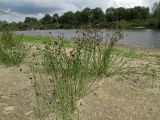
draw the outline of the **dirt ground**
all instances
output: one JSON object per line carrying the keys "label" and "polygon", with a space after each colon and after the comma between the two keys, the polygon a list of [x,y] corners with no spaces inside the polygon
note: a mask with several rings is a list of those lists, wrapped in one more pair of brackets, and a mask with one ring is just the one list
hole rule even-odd
{"label": "dirt ground", "polygon": [[[160,120],[160,79],[158,78],[155,82],[155,86],[152,88],[150,85],[149,79],[138,79],[130,80],[133,78],[129,78],[126,80],[120,80],[120,78],[116,76],[109,78],[104,78],[99,84],[98,88],[92,93],[86,96],[80,101],[80,105],[78,106],[80,115],[80,120]],[[32,86],[32,82],[30,70],[29,66],[27,64],[23,64],[18,67],[5,67],[4,65],[0,65],[0,120],[37,120],[34,111],[35,103],[34,90]],[[136,64],[142,65],[143,61],[140,62],[137,60]]]}
{"label": "dirt ground", "polygon": [[84,120],[159,120],[160,118],[160,99],[159,101],[160,95],[160,89],[156,88],[157,89],[151,89],[141,88],[135,87],[124,82],[118,82],[113,79],[109,79],[107,80],[103,80],[103,81],[99,88],[93,93],[89,95],[82,100],[82,106],[80,107],[81,119]]}
{"label": "dirt ground", "polygon": [[[34,120],[34,105],[32,101],[33,101],[34,92],[32,88],[31,79],[30,81],[29,76],[27,73],[28,70],[26,69],[27,70],[23,69],[21,72],[21,67],[12,67],[8,68],[4,66],[1,65],[0,68],[0,120]],[[22,66],[24,67],[22,68],[28,68],[26,67]]]}

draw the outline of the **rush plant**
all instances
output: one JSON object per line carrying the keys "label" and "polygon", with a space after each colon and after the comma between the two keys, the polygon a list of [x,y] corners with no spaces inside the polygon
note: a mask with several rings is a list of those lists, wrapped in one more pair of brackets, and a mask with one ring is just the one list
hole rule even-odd
{"label": "rush plant", "polygon": [[[43,51],[43,60],[42,64],[43,68],[46,72],[46,74],[51,77],[48,82],[45,78],[45,83],[41,74],[40,77],[36,77],[37,73],[34,73],[34,87],[35,87],[39,115],[41,115],[45,112],[45,117],[50,115],[49,114],[54,111],[57,119],[70,120],[75,119],[75,113],[77,110],[77,105],[78,101],[86,95],[90,93],[94,88],[93,86],[95,82],[101,78],[101,77],[106,76],[113,74],[119,70],[124,64],[122,61],[118,63],[113,54],[113,50],[115,45],[123,36],[122,32],[117,31],[109,37],[104,39],[104,38],[100,32],[96,30],[87,30],[80,33],[81,35],[75,38],[74,48],[69,49],[64,47],[63,36],[58,37],[58,40],[53,43],[49,43],[45,45],[45,49]],[[42,106],[49,106],[42,109],[41,110]]]}

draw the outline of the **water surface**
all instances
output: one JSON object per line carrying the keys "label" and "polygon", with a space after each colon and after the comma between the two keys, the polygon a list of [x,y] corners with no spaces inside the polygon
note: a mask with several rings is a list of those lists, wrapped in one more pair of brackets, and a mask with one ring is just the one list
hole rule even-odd
{"label": "water surface", "polygon": [[[148,29],[129,29],[125,30],[124,29],[124,33],[125,37],[118,43],[123,44],[144,48],[160,48],[160,30]],[[56,29],[52,30],[40,30],[24,31],[18,31],[15,33],[19,34],[32,35],[51,35],[55,37],[59,36],[62,32],[63,33],[65,38],[67,39],[71,39],[76,36],[77,36],[76,30],[74,29],[68,30],[58,29],[54,30]],[[100,31],[104,34],[102,35],[110,34],[115,30],[103,29]]]}

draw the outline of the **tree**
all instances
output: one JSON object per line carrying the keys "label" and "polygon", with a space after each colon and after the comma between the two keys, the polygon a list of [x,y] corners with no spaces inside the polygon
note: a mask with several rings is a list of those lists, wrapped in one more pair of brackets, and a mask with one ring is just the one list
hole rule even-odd
{"label": "tree", "polygon": [[148,8],[139,6],[138,7],[134,7],[135,17],[137,19],[147,19],[149,16],[149,8],[147,7]]}
{"label": "tree", "polygon": [[85,24],[90,22],[91,13],[91,9],[90,8],[86,8],[82,10],[80,14],[80,19],[81,17],[80,21],[81,19],[81,23]]}
{"label": "tree", "polygon": [[31,24],[37,23],[38,19],[37,21],[37,18],[30,17],[26,17],[24,21],[24,23]]}
{"label": "tree", "polygon": [[28,29],[29,26],[23,22],[18,22],[17,25],[19,30],[24,30]]}
{"label": "tree", "polygon": [[53,24],[56,24],[57,27],[59,24],[59,15],[57,13],[53,15]]}
{"label": "tree", "polygon": [[51,16],[49,14],[45,14],[45,15],[40,21],[43,25],[52,24],[53,20]]}
{"label": "tree", "polygon": [[155,17],[159,14],[160,10],[160,2],[158,3],[159,2],[155,2],[152,9],[152,13]]}
{"label": "tree", "polygon": [[73,12],[71,11],[64,13],[60,18],[60,22],[64,24],[67,24],[74,25],[75,21],[75,16]]}
{"label": "tree", "polygon": [[160,28],[160,1],[159,3],[157,2],[156,2],[153,7],[153,14],[154,16],[157,20],[157,27]]}
{"label": "tree", "polygon": [[80,10],[79,12],[78,10],[75,14],[75,24],[79,25],[78,26],[82,24],[82,19]]}
{"label": "tree", "polygon": [[[22,30],[29,29],[33,29],[31,28],[38,29],[44,29],[63,28],[68,28],[79,27],[85,25],[90,25],[96,27],[104,27],[104,26],[108,27],[113,28],[118,24],[118,25],[123,27],[122,24],[124,24],[129,27],[144,26],[156,28],[154,27],[156,26],[160,28],[160,1],[158,4],[158,2],[154,4],[152,14],[150,14],[149,9],[148,7],[139,6],[132,8],[122,8],[124,7],[114,8],[113,7],[106,9],[105,15],[101,8],[96,7],[98,8],[91,9],[87,7],[80,11],[75,12],[69,11],[60,16],[56,13],[51,16],[49,14],[45,14],[44,17],[39,20],[37,20],[37,18],[30,17],[26,17],[24,21],[25,22],[15,23],[0,23],[0,29],[4,29],[3,28],[2,26],[6,25],[7,27],[12,29],[15,28],[24,29]],[[0,13],[10,15],[10,14],[0,10]]]}
{"label": "tree", "polygon": [[115,15],[118,21],[124,19],[126,20],[127,18],[127,10],[125,8],[121,7],[119,9],[118,7],[115,11]]}
{"label": "tree", "polygon": [[27,24],[25,25],[29,27],[26,29],[35,29],[39,28],[39,23],[38,25],[39,21],[36,19],[38,18],[30,17],[26,17],[24,21],[24,24]]}
{"label": "tree", "polygon": [[116,9],[112,7],[110,9],[109,7],[106,11],[106,20],[109,21],[116,21],[117,19],[116,14],[115,16],[116,10]]}
{"label": "tree", "polygon": [[105,22],[105,17],[104,13],[101,8],[97,8],[99,7],[96,8],[91,10],[91,22],[94,24],[100,24]]}

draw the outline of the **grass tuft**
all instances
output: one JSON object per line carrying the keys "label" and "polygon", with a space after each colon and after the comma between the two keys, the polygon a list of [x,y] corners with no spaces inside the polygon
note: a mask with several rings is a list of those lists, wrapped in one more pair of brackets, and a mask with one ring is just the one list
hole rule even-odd
{"label": "grass tuft", "polygon": [[0,63],[3,64],[7,65],[8,66],[14,65],[18,65],[22,63],[26,57],[27,53],[27,49],[25,45],[24,45],[22,41],[21,41],[23,36],[19,36],[19,38],[18,39],[14,39],[13,34],[11,32],[5,31],[4,33],[3,31],[0,37]]}
{"label": "grass tuft", "polygon": [[[77,109],[77,104],[80,99],[91,92],[94,89],[93,86],[96,81],[104,76],[112,75],[119,70],[124,64],[124,62],[118,62],[115,58],[113,54],[114,47],[118,40],[119,40],[123,37],[122,33],[118,31],[111,36],[109,41],[103,41],[103,37],[101,36],[99,31],[95,30],[88,30],[80,34],[84,35],[80,37],[79,36],[75,38],[75,41],[73,45],[75,47],[71,49],[65,49],[65,41],[63,40],[63,36],[58,37],[58,40],[51,42],[47,43],[43,52],[43,60],[42,64],[43,68],[50,77],[49,81],[45,80],[45,83],[44,83],[42,75],[37,76],[37,73],[34,72],[35,88],[37,99],[39,115],[43,118],[42,114],[47,111],[51,111],[44,115],[49,117],[49,113],[55,111],[57,119],[70,120],[75,118],[75,114],[74,114]],[[43,104],[45,107],[42,108]],[[34,70],[35,72],[35,67]]]}

